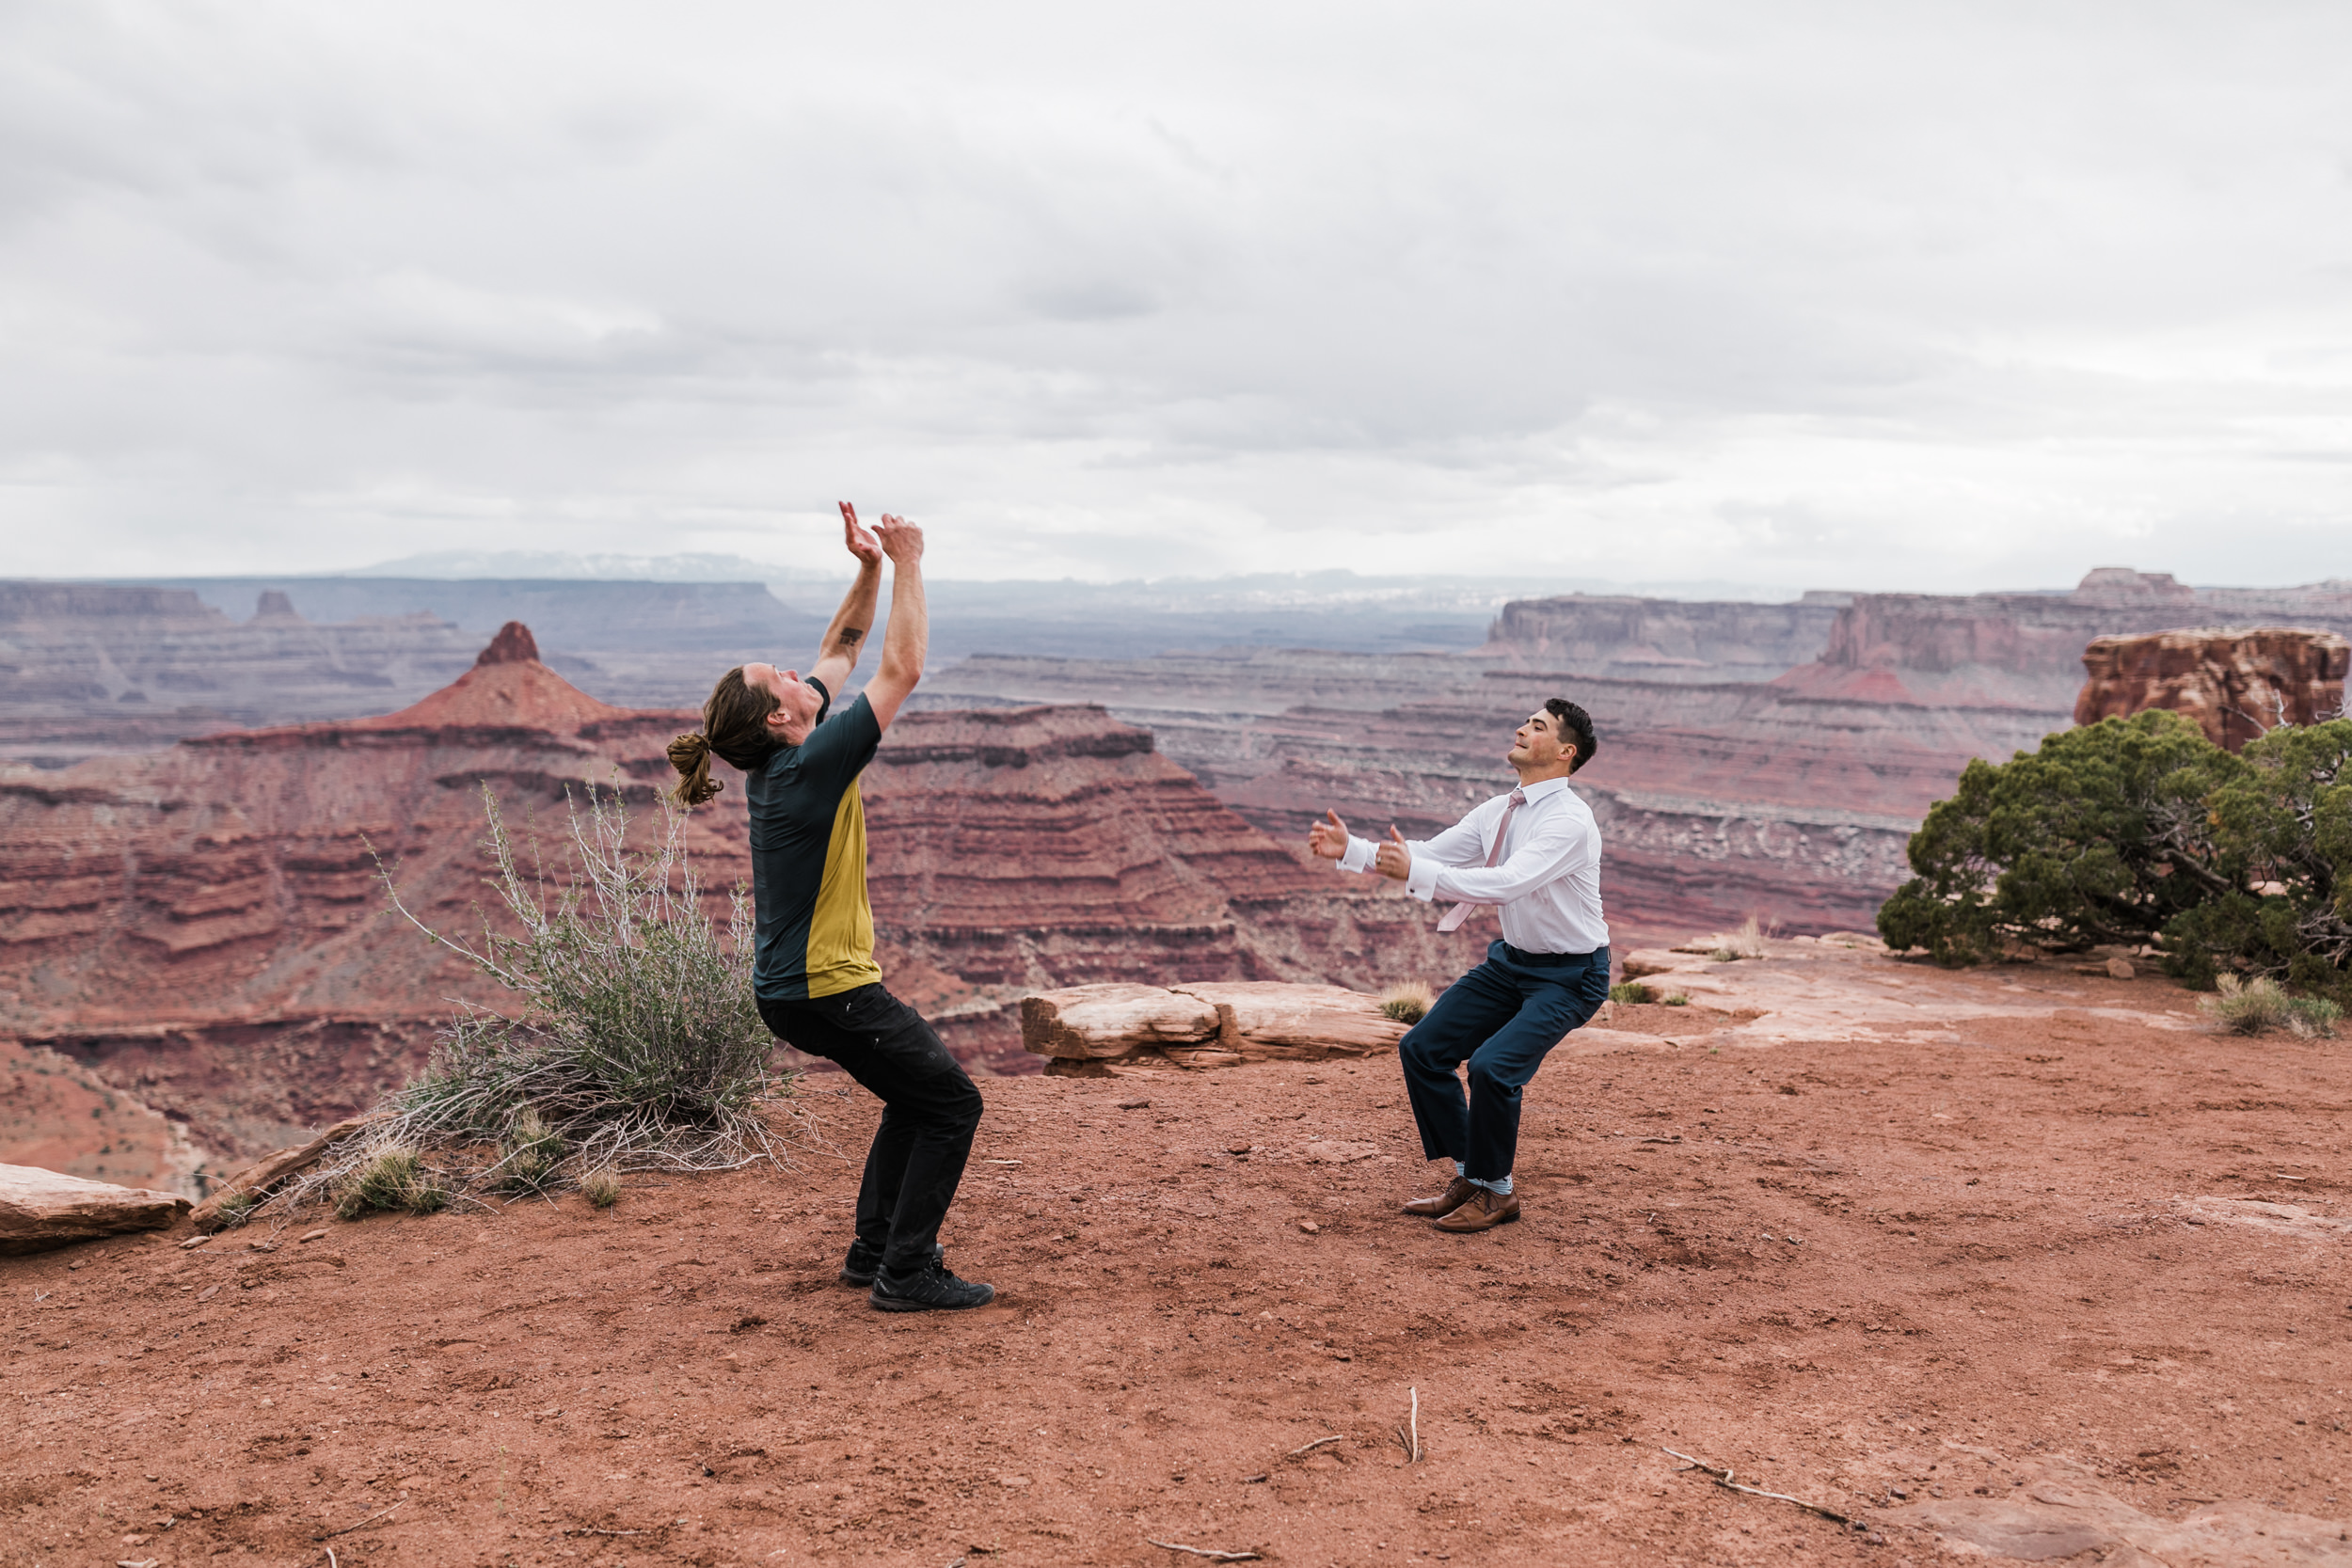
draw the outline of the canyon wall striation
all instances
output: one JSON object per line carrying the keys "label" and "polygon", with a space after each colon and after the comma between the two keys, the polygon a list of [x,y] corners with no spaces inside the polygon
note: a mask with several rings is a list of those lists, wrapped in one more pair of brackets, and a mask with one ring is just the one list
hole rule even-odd
{"label": "canyon wall striation", "polygon": [[1851,594],[1811,591],[1793,603],[1692,602],[1614,595],[1573,595],[1512,601],[1496,616],[1480,655],[1517,669],[1573,670],[1586,674],[1657,681],[1768,680],[1815,657],[1824,646]]}
{"label": "canyon wall striation", "polygon": [[2341,635],[2352,632],[2352,583],[2332,582],[2279,590],[2196,590],[2163,575],[2106,567],[2090,573],[2072,594],[1989,594],[1963,596],[1880,594],[1857,594],[1838,615],[1820,656],[1779,677],[1780,684],[1807,694],[1894,703],[2025,707],[2066,720],[2082,681],[2082,652],[2094,639],[2188,629],[2239,617],[2283,620]]}
{"label": "canyon wall striation", "polygon": [[[411,907],[440,930],[472,930],[489,901],[482,790],[490,789],[524,847],[560,866],[566,800],[614,787],[649,832],[672,775],[662,749],[691,713],[622,708],[585,695],[539,660],[526,632],[510,627],[453,685],[401,712],[360,720],[225,732],[136,756],[97,758],[64,770],[0,769],[0,1037],[70,1058],[183,1123],[199,1146],[226,1160],[268,1148],[365,1105],[421,1066],[455,997],[497,1006],[502,994],[386,912],[377,855]],[[864,777],[880,955],[891,986],[937,1018],[953,1049],[981,1069],[1023,1067],[1015,998],[1026,990],[1104,980],[1293,980],[1375,988],[1396,978],[1445,979],[1475,960],[1492,920],[1439,938],[1430,911],[1391,885],[1310,865],[1226,808],[1136,730],[1093,707],[905,714]],[[688,819],[685,838],[715,905],[749,872],[741,790],[733,787]]]}
{"label": "canyon wall striation", "polygon": [[1261,829],[1294,843],[1321,809],[1423,837],[1512,781],[1501,759],[1512,726],[1549,695],[1568,695],[1595,714],[1601,750],[1575,782],[1605,828],[1604,895],[1613,927],[1642,937],[1734,924],[1751,912],[1795,933],[1867,928],[1879,902],[1906,877],[1907,837],[1973,756],[2002,760],[2072,722],[2085,646],[2103,634],[2164,630],[2252,610],[2298,616],[2320,629],[2352,630],[2352,583],[2274,590],[2196,590],[2163,575],[2104,567],[2067,594],[1809,595],[1796,605],[1711,605],[1573,596],[1511,603],[1495,620],[1478,657],[1240,649],[1135,660],[975,657],[940,673],[926,702],[1095,702],[1155,733],[1163,749]]}

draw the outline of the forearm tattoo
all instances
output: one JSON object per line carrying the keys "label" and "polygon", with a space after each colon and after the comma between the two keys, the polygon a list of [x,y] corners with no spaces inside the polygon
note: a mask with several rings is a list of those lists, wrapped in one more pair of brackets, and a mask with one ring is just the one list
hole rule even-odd
{"label": "forearm tattoo", "polygon": [[853,647],[860,642],[866,634],[866,628],[851,626],[842,629],[838,636],[840,641]]}

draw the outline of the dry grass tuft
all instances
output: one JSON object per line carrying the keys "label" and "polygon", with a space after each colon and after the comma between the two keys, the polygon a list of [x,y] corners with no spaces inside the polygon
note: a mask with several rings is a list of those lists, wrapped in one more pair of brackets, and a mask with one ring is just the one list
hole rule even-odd
{"label": "dry grass tuft", "polygon": [[1412,1025],[1423,1019],[1434,1003],[1434,991],[1428,984],[1417,980],[1393,984],[1381,995],[1380,1009],[1386,1017]]}
{"label": "dry grass tuft", "polygon": [[335,1211],[341,1219],[355,1220],[373,1211],[433,1213],[447,1206],[450,1194],[438,1177],[423,1165],[413,1148],[398,1145],[379,1146],[371,1156],[349,1171],[335,1194]]}
{"label": "dry grass tuft", "polygon": [[1657,993],[1648,986],[1637,980],[1628,980],[1613,984],[1609,991],[1609,1000],[1613,1003],[1639,1005],[1651,1003],[1657,1000]]}
{"label": "dry grass tuft", "polygon": [[622,1188],[618,1173],[609,1166],[586,1173],[578,1183],[581,1194],[596,1209],[606,1210],[612,1208],[620,1198]]}
{"label": "dry grass tuft", "polygon": [[2300,1037],[2332,1037],[2343,1009],[2325,998],[2289,996],[2272,978],[2259,977],[2248,982],[2232,974],[2221,974],[2217,980],[2217,995],[2200,1000],[2200,1009],[2225,1032],[2252,1037],[2286,1030]]}
{"label": "dry grass tuft", "polygon": [[1738,929],[1727,936],[1708,955],[1715,961],[1724,962],[1760,958],[1765,956],[1764,939],[1759,919],[1752,914]]}
{"label": "dry grass tuft", "polygon": [[564,1137],[548,1126],[535,1107],[526,1106],[516,1115],[501,1149],[501,1157],[496,1168],[499,1184],[512,1194],[538,1194],[546,1192],[555,1180],[566,1151]]}

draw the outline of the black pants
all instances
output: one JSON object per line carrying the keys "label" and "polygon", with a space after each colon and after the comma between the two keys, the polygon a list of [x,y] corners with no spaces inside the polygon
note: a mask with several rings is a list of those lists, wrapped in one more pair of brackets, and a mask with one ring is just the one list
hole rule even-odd
{"label": "black pants", "polygon": [[[1491,943],[1486,961],[1453,983],[1400,1042],[1399,1054],[1426,1159],[1448,1157],[1462,1162],[1469,1178],[1496,1181],[1514,1173],[1522,1091],[1552,1047],[1591,1017],[1608,998],[1611,954],[1606,946],[1587,955],[1530,955],[1499,941]],[[1467,1059],[1470,1089],[1467,1108],[1456,1068]]]}
{"label": "black pants", "polygon": [[891,1275],[903,1276],[924,1269],[963,1172],[984,1105],[976,1085],[921,1016],[877,983],[822,999],[758,1002],[760,1014],[773,1034],[799,1050],[834,1061],[885,1104],[867,1159],[854,1215],[857,1240]]}

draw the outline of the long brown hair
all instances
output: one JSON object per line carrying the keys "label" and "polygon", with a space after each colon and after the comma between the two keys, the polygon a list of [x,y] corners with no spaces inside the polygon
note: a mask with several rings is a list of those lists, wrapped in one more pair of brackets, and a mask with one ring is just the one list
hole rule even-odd
{"label": "long brown hair", "polygon": [[674,768],[684,777],[670,798],[688,809],[714,798],[724,788],[723,782],[709,777],[708,758],[713,752],[736,768],[746,771],[756,767],[777,744],[766,721],[781,704],[773,693],[745,683],[742,667],[735,667],[721,677],[703,707],[703,731],[679,734],[666,751]]}

